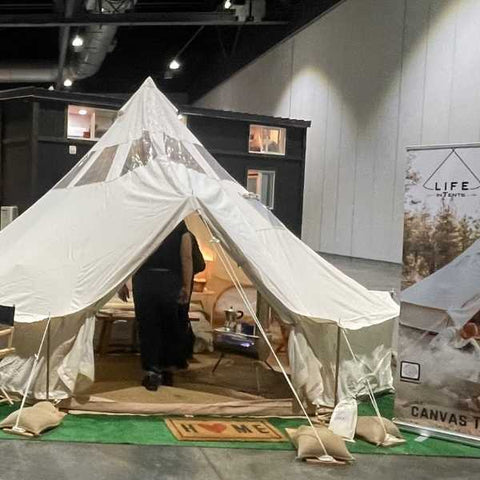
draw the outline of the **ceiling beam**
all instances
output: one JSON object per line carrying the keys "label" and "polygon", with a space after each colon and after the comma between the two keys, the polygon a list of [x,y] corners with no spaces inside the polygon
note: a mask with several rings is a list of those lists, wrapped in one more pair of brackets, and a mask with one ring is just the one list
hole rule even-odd
{"label": "ceiling beam", "polygon": [[138,26],[152,26],[159,25],[170,26],[179,25],[187,26],[196,25],[237,26],[241,24],[245,26],[264,26],[289,24],[285,21],[261,21],[239,22],[233,13],[219,12],[174,12],[170,13],[135,13],[113,14],[76,14],[69,18],[56,14],[0,15],[0,28],[15,28],[78,27],[93,25]]}

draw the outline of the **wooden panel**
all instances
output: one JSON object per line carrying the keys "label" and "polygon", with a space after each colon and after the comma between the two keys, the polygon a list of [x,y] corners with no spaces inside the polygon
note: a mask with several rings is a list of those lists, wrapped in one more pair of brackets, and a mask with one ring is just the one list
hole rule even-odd
{"label": "wooden panel", "polygon": [[31,100],[27,99],[25,100],[14,100],[3,103],[4,120],[3,133],[3,140],[10,139],[23,139],[30,138],[31,132],[31,117],[32,105]]}
{"label": "wooden panel", "polygon": [[196,103],[197,106],[217,108],[220,103],[221,109],[267,115],[289,117],[290,91],[284,89],[284,85],[289,83],[291,77],[292,57],[292,44],[289,40],[266,54],[217,87],[213,93],[206,95]]}
{"label": "wooden panel", "polygon": [[209,149],[248,153],[249,124],[244,122],[236,121],[226,121],[222,119],[191,116],[188,120],[188,127],[196,137],[200,140],[207,150]]}
{"label": "wooden panel", "polygon": [[[343,162],[344,182],[347,186],[354,179],[354,201],[351,256],[372,257],[384,260],[388,259],[392,221],[395,162],[398,118],[399,89],[404,11],[404,2],[389,0],[379,3],[373,0],[362,2],[349,2],[350,9],[345,14],[349,13],[349,19],[343,33],[348,36],[348,42],[342,54],[342,61],[349,67],[343,72],[342,83],[345,94],[346,104],[355,117],[356,128],[350,125],[349,132],[357,137],[346,139],[350,145],[346,152],[356,152],[352,158],[354,177],[348,177],[347,160]],[[341,218],[347,219],[351,210],[346,202],[339,205]]]}
{"label": "wooden panel", "polygon": [[407,0],[404,27],[403,50],[403,62],[401,72],[400,101],[395,175],[394,190],[394,202],[392,220],[392,236],[389,259],[400,263],[403,247],[403,230],[404,192],[406,165],[406,147],[421,144],[423,117],[423,109],[425,89],[425,67],[428,45],[426,32],[428,28],[430,11],[430,1]]}
{"label": "wooden panel", "polygon": [[427,33],[428,45],[425,69],[426,79],[423,109],[422,144],[433,144],[448,143],[449,135],[449,119],[451,104],[453,81],[453,72],[455,48],[457,7],[459,3],[448,0],[433,0],[430,5],[430,15]]}
{"label": "wooden panel", "polygon": [[13,100],[3,104],[2,108],[3,112],[2,145],[3,170],[2,174],[3,180],[2,192],[3,196],[2,205],[17,205],[21,214],[31,203],[32,161],[31,155],[32,103],[28,100]]}
{"label": "wooden panel", "polygon": [[323,210],[323,200],[326,154],[327,121],[330,90],[329,68],[331,64],[330,57],[335,41],[333,34],[335,25],[333,23],[317,22],[296,36],[295,43],[293,74],[293,79],[291,87],[291,107],[290,116],[294,118],[313,119],[312,125],[307,134],[302,233],[302,238],[313,248],[319,251],[322,237],[321,221]]}
{"label": "wooden panel", "polygon": [[480,2],[476,0],[464,0],[456,12],[452,12],[456,19],[454,57],[453,64],[449,127],[449,143],[475,142],[480,139],[480,53]]}
{"label": "wooden panel", "polygon": [[38,177],[35,194],[37,200],[55,185],[62,177],[66,175],[87,152],[91,148],[92,144],[77,144],[77,154],[73,155],[69,154],[68,147],[76,142],[68,143],[39,142],[38,147]]}
{"label": "wooden panel", "polygon": [[21,142],[3,145],[3,175],[4,179],[3,192],[3,205],[17,205],[20,213],[26,210],[31,204],[31,151],[29,142]]}
{"label": "wooden panel", "polygon": [[40,113],[41,121],[39,125],[39,135],[60,138],[66,138],[66,118],[67,106],[65,103],[55,102],[44,102],[40,102]]}

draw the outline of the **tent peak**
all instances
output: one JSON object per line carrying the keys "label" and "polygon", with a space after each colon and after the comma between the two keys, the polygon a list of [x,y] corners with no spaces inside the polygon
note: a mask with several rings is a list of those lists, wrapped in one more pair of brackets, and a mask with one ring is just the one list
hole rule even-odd
{"label": "tent peak", "polygon": [[141,86],[140,89],[145,88],[152,88],[152,87],[159,91],[154,81],[151,76],[148,76],[144,81]]}

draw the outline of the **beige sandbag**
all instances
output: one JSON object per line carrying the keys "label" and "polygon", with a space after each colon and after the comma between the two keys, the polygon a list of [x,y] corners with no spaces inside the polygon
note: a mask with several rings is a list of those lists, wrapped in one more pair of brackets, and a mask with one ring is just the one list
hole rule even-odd
{"label": "beige sandbag", "polygon": [[360,416],[357,421],[357,425],[355,435],[370,443],[372,443],[378,446],[393,446],[406,442],[396,425],[391,421],[382,417],[384,428],[380,419],[376,416]]}
{"label": "beige sandbag", "polygon": [[[48,429],[59,425],[66,414],[60,411],[50,403],[45,401],[46,402],[40,402],[31,407],[24,408],[21,414],[20,421],[18,426],[22,428],[36,436],[40,435],[44,431]],[[19,411],[13,412],[0,423],[0,428],[10,428],[15,425]]]}
{"label": "beige sandbag", "polygon": [[[325,453],[315,434],[310,426],[303,426],[297,429],[286,429],[286,432],[292,442],[297,449],[297,458],[302,460],[307,459],[322,457]],[[354,460],[354,458],[347,449],[344,440],[339,436],[330,431],[326,426],[317,426],[316,430],[328,454],[337,460],[348,461]]]}

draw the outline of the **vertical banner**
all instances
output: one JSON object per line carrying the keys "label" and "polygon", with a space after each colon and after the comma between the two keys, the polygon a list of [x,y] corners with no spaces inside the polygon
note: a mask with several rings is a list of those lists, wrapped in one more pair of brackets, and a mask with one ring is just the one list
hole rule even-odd
{"label": "vertical banner", "polygon": [[480,144],[408,148],[407,153],[404,223],[403,266],[399,339],[399,358],[396,379],[395,415],[397,423],[418,431],[425,430],[437,435],[480,444],[480,213]]}

